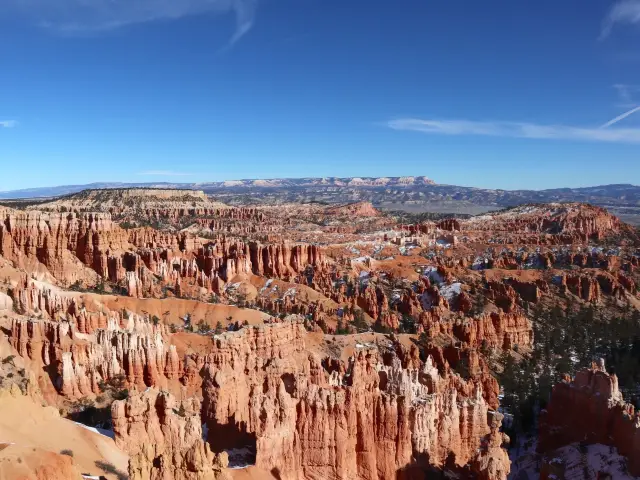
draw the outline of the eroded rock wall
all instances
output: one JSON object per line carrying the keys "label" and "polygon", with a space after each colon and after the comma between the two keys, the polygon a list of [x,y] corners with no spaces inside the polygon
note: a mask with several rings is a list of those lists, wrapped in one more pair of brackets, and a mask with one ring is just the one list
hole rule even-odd
{"label": "eroded rock wall", "polygon": [[149,389],[143,393],[132,393],[127,400],[117,401],[112,404],[112,418],[116,445],[130,455],[129,468],[129,480],[149,480],[153,479],[174,480],[226,480],[230,478],[224,471],[228,464],[227,453],[215,455],[203,440],[200,416],[200,403],[195,397],[181,402],[171,394],[153,389]]}
{"label": "eroded rock wall", "polygon": [[628,458],[628,468],[632,475],[640,475],[640,417],[631,404],[625,403],[619,390],[617,376],[606,373],[604,363],[600,362],[585,370],[578,372],[573,379],[567,377],[560,383],[554,386],[549,404],[540,416],[538,450],[543,453],[576,442],[599,443],[616,447],[620,453]]}
{"label": "eroded rock wall", "polygon": [[208,424],[212,445],[220,447],[219,431],[226,431],[225,442],[233,441],[230,436],[234,431],[239,441],[250,436],[255,437],[257,467],[280,472],[281,478],[394,479],[419,456],[427,457],[431,466],[442,467],[453,457],[456,468],[464,469],[469,463],[480,478],[504,479],[509,471],[509,463],[506,453],[501,447],[503,438],[499,430],[501,415],[490,410],[483,397],[480,382],[465,381],[449,372],[442,377],[430,359],[423,365],[403,368],[400,359],[392,355],[385,363],[377,349],[360,349],[343,368],[329,368],[313,354],[305,353],[306,333],[300,323],[283,323],[269,326],[249,328],[219,336],[213,351],[206,359],[203,374],[203,417]]}

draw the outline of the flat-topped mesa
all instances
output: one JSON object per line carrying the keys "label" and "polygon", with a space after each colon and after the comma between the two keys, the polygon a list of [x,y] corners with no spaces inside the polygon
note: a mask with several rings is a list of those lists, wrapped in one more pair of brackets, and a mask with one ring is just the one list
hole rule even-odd
{"label": "flat-topped mesa", "polygon": [[116,401],[112,404],[111,410],[116,445],[130,456],[128,477],[132,480],[164,479],[169,480],[225,480],[230,477],[223,471],[228,465],[227,453],[214,454],[207,443],[203,441],[200,414],[200,402],[195,397],[179,402],[172,394],[154,389],[149,389],[143,393],[132,392],[126,400]]}
{"label": "flat-topped mesa", "polygon": [[435,185],[434,181],[425,176],[407,176],[403,177],[329,177],[295,178],[259,179],[250,179],[230,180],[219,182],[212,182],[207,185],[218,188],[233,187],[259,187],[263,188],[278,187],[330,186],[347,187],[388,187],[395,186],[400,187],[424,185]]}
{"label": "flat-topped mesa", "polygon": [[129,384],[141,387],[152,386],[166,386],[170,380],[178,380],[182,372],[182,366],[175,347],[166,344],[163,338],[166,327],[153,325],[136,315],[131,315],[119,325],[117,319],[110,318],[106,329],[98,329],[91,335],[80,333],[74,324],[67,322],[55,322],[39,320],[12,319],[10,343],[24,357],[48,367],[54,376],[54,386],[59,393],[70,398],[101,393],[101,383],[120,376],[124,377]]}
{"label": "flat-topped mesa", "polygon": [[27,209],[35,209],[52,212],[107,212],[113,215],[114,219],[132,224],[160,221],[177,222],[183,219],[191,219],[195,222],[195,217],[215,217],[223,214],[229,207],[219,202],[211,201],[204,192],[196,190],[175,189],[131,188],[129,189],[116,189],[86,190],[42,203]]}
{"label": "flat-topped mesa", "polygon": [[73,194],[62,197],[58,200],[63,200],[76,199],[88,202],[94,201],[103,203],[108,201],[119,202],[125,202],[130,199],[171,200],[200,201],[205,202],[209,200],[207,196],[202,190],[159,188],[115,188],[113,189],[89,189]]}
{"label": "flat-topped mesa", "polygon": [[118,213],[123,210],[127,209],[131,210],[164,205],[168,207],[175,206],[183,206],[196,207],[200,205],[223,205],[212,203],[203,191],[182,189],[127,188],[115,188],[113,189],[88,189],[33,206],[27,209],[66,212],[70,211],[83,212],[89,211]]}
{"label": "flat-topped mesa", "polygon": [[203,419],[208,425],[210,441],[215,452],[254,444],[257,467],[278,472],[283,480],[324,478],[347,479],[394,479],[419,459],[428,458],[429,466],[443,468],[449,459],[455,459],[451,468],[474,472],[482,479],[506,479],[510,463],[502,447],[503,437],[499,430],[502,415],[490,410],[482,395],[480,384],[449,373],[442,377],[430,359],[421,365],[418,357],[404,368],[396,355],[380,355],[377,348],[358,348],[346,365],[335,359],[322,360],[304,349],[308,335],[300,323],[284,323],[255,327],[218,336],[213,352],[207,356],[203,371]]}
{"label": "flat-topped mesa", "polygon": [[575,442],[596,443],[615,446],[621,454],[628,457],[628,468],[632,475],[640,475],[640,418],[631,404],[625,403],[619,390],[617,377],[606,373],[603,359],[589,369],[578,372],[574,379],[567,377],[553,388],[550,402],[540,416],[538,450],[544,453]]}

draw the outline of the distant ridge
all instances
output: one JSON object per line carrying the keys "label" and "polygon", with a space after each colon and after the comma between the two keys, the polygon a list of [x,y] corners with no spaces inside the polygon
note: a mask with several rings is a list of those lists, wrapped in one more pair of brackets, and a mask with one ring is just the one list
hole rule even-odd
{"label": "distant ridge", "polygon": [[131,188],[152,188],[171,189],[206,190],[225,188],[265,188],[329,186],[354,187],[383,187],[387,186],[404,187],[413,187],[425,185],[435,185],[434,181],[424,176],[406,176],[404,177],[319,177],[299,178],[253,179],[231,180],[216,182],[188,183],[172,183],[168,182],[142,183],[105,182],[80,185],[70,185],[24,189],[0,192],[0,199],[39,198],[53,197],[80,192],[81,190],[96,189]]}
{"label": "distant ridge", "polygon": [[425,176],[408,177],[343,177],[233,180],[229,181],[192,183],[94,183],[86,185],[71,185],[0,192],[0,200],[10,206],[25,199],[33,204],[87,191],[127,189],[195,190],[210,196],[211,200],[229,205],[300,203],[317,202],[334,205],[361,202],[371,203],[376,209],[390,211],[474,214],[525,204],[579,202],[602,206],[627,222],[640,225],[640,187],[628,184],[617,184],[575,188],[558,188],[542,190],[519,190],[487,189],[463,186],[437,184]]}

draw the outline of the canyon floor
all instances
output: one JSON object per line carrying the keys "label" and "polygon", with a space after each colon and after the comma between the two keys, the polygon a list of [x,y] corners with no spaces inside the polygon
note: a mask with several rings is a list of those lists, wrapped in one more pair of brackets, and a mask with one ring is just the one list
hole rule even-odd
{"label": "canyon floor", "polygon": [[640,475],[640,417],[634,412],[640,398],[640,232],[602,207],[581,203],[542,203],[441,215],[383,211],[367,201],[335,203],[283,198],[275,204],[181,189],[128,188],[84,191],[40,201],[10,201],[0,212],[0,479],[68,479],[97,478],[142,480],[269,479],[404,479],[447,478],[493,480],[634,478]]}

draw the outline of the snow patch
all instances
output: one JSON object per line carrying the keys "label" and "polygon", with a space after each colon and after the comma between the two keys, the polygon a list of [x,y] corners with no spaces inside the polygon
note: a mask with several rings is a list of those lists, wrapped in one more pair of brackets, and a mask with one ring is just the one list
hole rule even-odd
{"label": "snow patch", "polygon": [[111,438],[115,438],[115,433],[111,430],[94,427],[88,426],[78,422],[72,422],[84,428],[100,435],[105,436]]}
{"label": "snow patch", "polygon": [[370,259],[370,257],[366,256],[361,256],[363,257],[359,257],[352,259],[352,262],[361,263],[365,263],[369,261]]}
{"label": "snow patch", "polygon": [[[635,478],[628,473],[626,466],[627,459],[619,454],[615,448],[601,444],[585,445],[575,443],[553,451],[552,458],[545,460],[550,471],[548,478],[552,478],[568,480],[597,480],[599,474],[604,473],[609,474],[614,480],[631,480]],[[540,468],[545,461],[544,457],[536,452],[536,440],[532,438],[519,441],[517,446],[510,450],[511,466],[511,472],[508,478],[512,480],[532,480],[540,478]]]}
{"label": "snow patch", "polygon": [[424,270],[424,274],[423,276],[428,278],[431,282],[438,284],[442,284],[444,281],[443,277],[439,274],[436,267],[431,266],[427,266]]}
{"label": "snow patch", "polygon": [[293,288],[290,288],[284,293],[283,298],[288,297],[295,297],[297,290],[295,287],[291,287]]}
{"label": "snow patch", "polygon": [[273,279],[268,279],[265,284],[260,290],[260,294],[264,293],[271,285],[273,283]]}
{"label": "snow patch", "polygon": [[440,294],[450,302],[457,296],[461,293],[461,283],[457,282],[449,285],[443,286],[440,289]]}
{"label": "snow patch", "polygon": [[410,251],[418,247],[411,245],[407,246],[403,246],[399,247],[399,250],[402,255],[408,255],[412,252]]}

